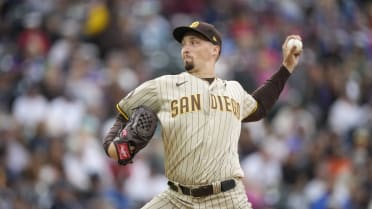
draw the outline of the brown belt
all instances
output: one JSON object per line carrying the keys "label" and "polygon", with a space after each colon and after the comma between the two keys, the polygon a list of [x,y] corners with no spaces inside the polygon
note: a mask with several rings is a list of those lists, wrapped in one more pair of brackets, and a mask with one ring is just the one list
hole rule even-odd
{"label": "brown belt", "polygon": [[[168,184],[170,188],[171,189],[177,192],[178,192],[179,188],[180,188],[183,194],[186,195],[190,195],[196,197],[203,197],[208,196],[214,194],[214,192],[213,185],[207,185],[194,188],[190,188],[182,185],[178,185],[170,181],[168,181]],[[229,179],[221,182],[220,183],[221,192],[225,192],[229,190],[234,188],[236,185],[235,181],[233,179]]]}

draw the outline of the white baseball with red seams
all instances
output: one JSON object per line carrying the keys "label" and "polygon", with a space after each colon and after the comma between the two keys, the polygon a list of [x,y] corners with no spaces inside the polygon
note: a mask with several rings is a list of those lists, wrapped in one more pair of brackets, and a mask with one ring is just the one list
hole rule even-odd
{"label": "white baseball with red seams", "polygon": [[295,46],[296,48],[296,52],[300,52],[301,51],[303,46],[302,41],[298,39],[293,38],[289,40],[287,44],[287,46],[290,50],[291,49]]}

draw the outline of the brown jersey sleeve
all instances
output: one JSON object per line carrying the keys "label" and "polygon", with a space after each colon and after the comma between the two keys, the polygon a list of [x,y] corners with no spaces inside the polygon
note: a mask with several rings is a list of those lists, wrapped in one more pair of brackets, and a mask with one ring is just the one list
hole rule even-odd
{"label": "brown jersey sleeve", "polygon": [[276,102],[279,96],[283,89],[286,82],[291,74],[284,66],[281,66],[279,70],[274,74],[261,86],[254,91],[252,95],[256,100],[258,104],[256,111],[251,114],[241,122],[246,122],[257,121],[266,116],[266,115]]}

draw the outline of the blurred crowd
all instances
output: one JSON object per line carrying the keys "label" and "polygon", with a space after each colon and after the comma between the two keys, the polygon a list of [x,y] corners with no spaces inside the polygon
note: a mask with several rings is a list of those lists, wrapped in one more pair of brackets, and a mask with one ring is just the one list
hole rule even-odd
{"label": "blurred crowd", "polygon": [[247,91],[251,92],[266,80],[281,64],[281,45],[288,34],[301,34],[304,44],[304,51],[298,68],[289,80],[278,102],[267,117],[259,122],[243,124],[239,149],[247,194],[255,209],[372,209],[372,1],[364,0],[181,0],[0,0],[0,209],[137,209],[167,187],[162,158],[163,152],[160,129],[148,147],[142,150],[130,166],[120,167],[106,156],[100,141],[111,126],[116,115],[115,104],[125,95],[143,81],[165,74],[175,74],[183,71],[178,44],[171,38],[172,27],[202,20],[215,24],[223,35],[222,55],[217,64],[217,73],[221,78],[238,80]]}

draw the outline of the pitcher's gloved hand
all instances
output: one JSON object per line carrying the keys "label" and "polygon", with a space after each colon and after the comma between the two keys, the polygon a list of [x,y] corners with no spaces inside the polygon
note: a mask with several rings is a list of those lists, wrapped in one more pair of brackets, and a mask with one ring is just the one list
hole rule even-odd
{"label": "pitcher's gloved hand", "polygon": [[139,106],[134,110],[132,115],[129,121],[125,126],[120,132],[118,137],[113,141],[116,149],[118,160],[118,164],[125,165],[132,162],[132,160],[137,153],[146,146],[153,136],[157,127],[158,119],[156,115],[153,111],[148,108],[144,106]]}

